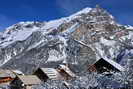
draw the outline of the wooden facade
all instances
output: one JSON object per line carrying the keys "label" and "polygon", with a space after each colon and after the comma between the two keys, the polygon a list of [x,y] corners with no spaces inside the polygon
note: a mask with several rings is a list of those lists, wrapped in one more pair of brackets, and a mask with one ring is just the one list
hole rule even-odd
{"label": "wooden facade", "polygon": [[62,69],[61,69],[56,70],[60,73],[63,78],[63,80],[70,80],[71,78],[71,76],[67,73],[65,73],[67,72]]}
{"label": "wooden facade", "polygon": [[15,78],[7,77],[2,77],[4,78],[0,78],[0,84],[9,82],[13,80]]}
{"label": "wooden facade", "polygon": [[100,59],[93,64],[91,66],[90,64],[88,68],[90,72],[96,72],[101,73],[105,72],[118,71],[124,71],[124,68],[120,65],[114,61],[109,59],[108,60],[106,59],[100,58],[102,59]]}
{"label": "wooden facade", "polygon": [[37,69],[33,74],[34,75],[35,75],[40,79],[45,82],[46,82],[48,78],[47,74],[43,72],[42,68]]}

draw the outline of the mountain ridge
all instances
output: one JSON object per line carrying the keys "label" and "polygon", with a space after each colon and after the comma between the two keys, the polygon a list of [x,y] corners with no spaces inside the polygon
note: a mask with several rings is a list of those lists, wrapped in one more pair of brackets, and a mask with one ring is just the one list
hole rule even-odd
{"label": "mountain ridge", "polygon": [[95,7],[97,8],[86,8],[75,14],[68,17],[63,18],[56,20],[45,22],[21,22],[8,28],[7,29],[0,37],[0,55],[1,61],[0,59],[1,66],[2,68],[13,69],[18,69],[24,72],[25,73],[30,73],[39,67],[43,67],[47,65],[48,64],[52,63],[52,65],[56,65],[60,63],[67,63],[81,67],[81,69],[85,69],[88,65],[84,65],[85,63],[92,64],[92,63],[100,58],[103,58],[116,61],[120,60],[119,63],[125,66],[127,62],[127,60],[131,58],[132,50],[132,39],[133,35],[132,28],[131,26],[127,26],[121,25],[115,21],[114,17],[111,15],[105,10],[99,7]]}

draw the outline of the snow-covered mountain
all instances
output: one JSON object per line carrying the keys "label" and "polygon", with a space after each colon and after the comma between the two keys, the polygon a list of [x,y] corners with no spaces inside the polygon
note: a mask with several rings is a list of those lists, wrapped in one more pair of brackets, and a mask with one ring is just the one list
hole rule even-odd
{"label": "snow-covered mountain", "polygon": [[102,57],[103,58],[110,60],[114,60],[118,62],[123,65],[126,65],[127,60],[132,58],[133,50],[133,42],[132,38],[133,34],[133,27],[131,26],[127,26],[121,25],[115,21],[114,17],[105,10],[97,6],[96,8],[86,8],[68,17],[66,17],[59,19],[46,22],[21,22],[9,27],[3,32],[0,33],[0,65],[2,68],[17,69],[18,69],[26,73],[30,73],[40,66],[53,66],[58,64],[59,63],[68,63],[72,64],[77,65],[81,68],[83,68],[97,60]]}

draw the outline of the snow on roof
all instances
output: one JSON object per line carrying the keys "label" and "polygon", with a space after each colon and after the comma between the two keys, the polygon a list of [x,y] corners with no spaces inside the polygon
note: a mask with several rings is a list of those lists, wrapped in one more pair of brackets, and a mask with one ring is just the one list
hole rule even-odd
{"label": "snow on roof", "polygon": [[125,71],[124,67],[123,67],[119,64],[112,60],[106,59],[101,58],[101,59],[98,60],[101,60],[102,59],[108,62],[109,63],[120,71]]}
{"label": "snow on roof", "polygon": [[75,77],[76,76],[68,67],[64,65],[60,65],[61,69],[62,69],[70,75],[70,76]]}
{"label": "snow on roof", "polygon": [[15,78],[17,73],[19,75],[23,75],[25,74],[18,70],[12,70],[4,69],[0,69],[0,77],[10,77]]}
{"label": "snow on roof", "polygon": [[22,71],[18,70],[11,70],[13,73],[21,75],[25,75],[24,74]]}

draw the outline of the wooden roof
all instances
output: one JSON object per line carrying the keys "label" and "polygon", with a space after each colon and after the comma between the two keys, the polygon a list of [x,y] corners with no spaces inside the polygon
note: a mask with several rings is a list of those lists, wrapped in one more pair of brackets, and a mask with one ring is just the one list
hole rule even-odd
{"label": "wooden roof", "polygon": [[62,68],[66,73],[72,77],[76,77],[76,75],[70,70],[68,66],[64,65],[59,65],[61,70]]}
{"label": "wooden roof", "polygon": [[22,84],[29,85],[36,85],[41,83],[41,81],[37,76],[33,75],[19,75],[21,76],[16,76],[24,83]]}
{"label": "wooden roof", "polygon": [[0,69],[0,77],[8,77],[15,78],[16,76],[12,71],[4,69]]}
{"label": "wooden roof", "polygon": [[52,68],[40,68],[48,77],[49,79],[56,80],[63,78],[62,77],[58,71],[56,69]]}

